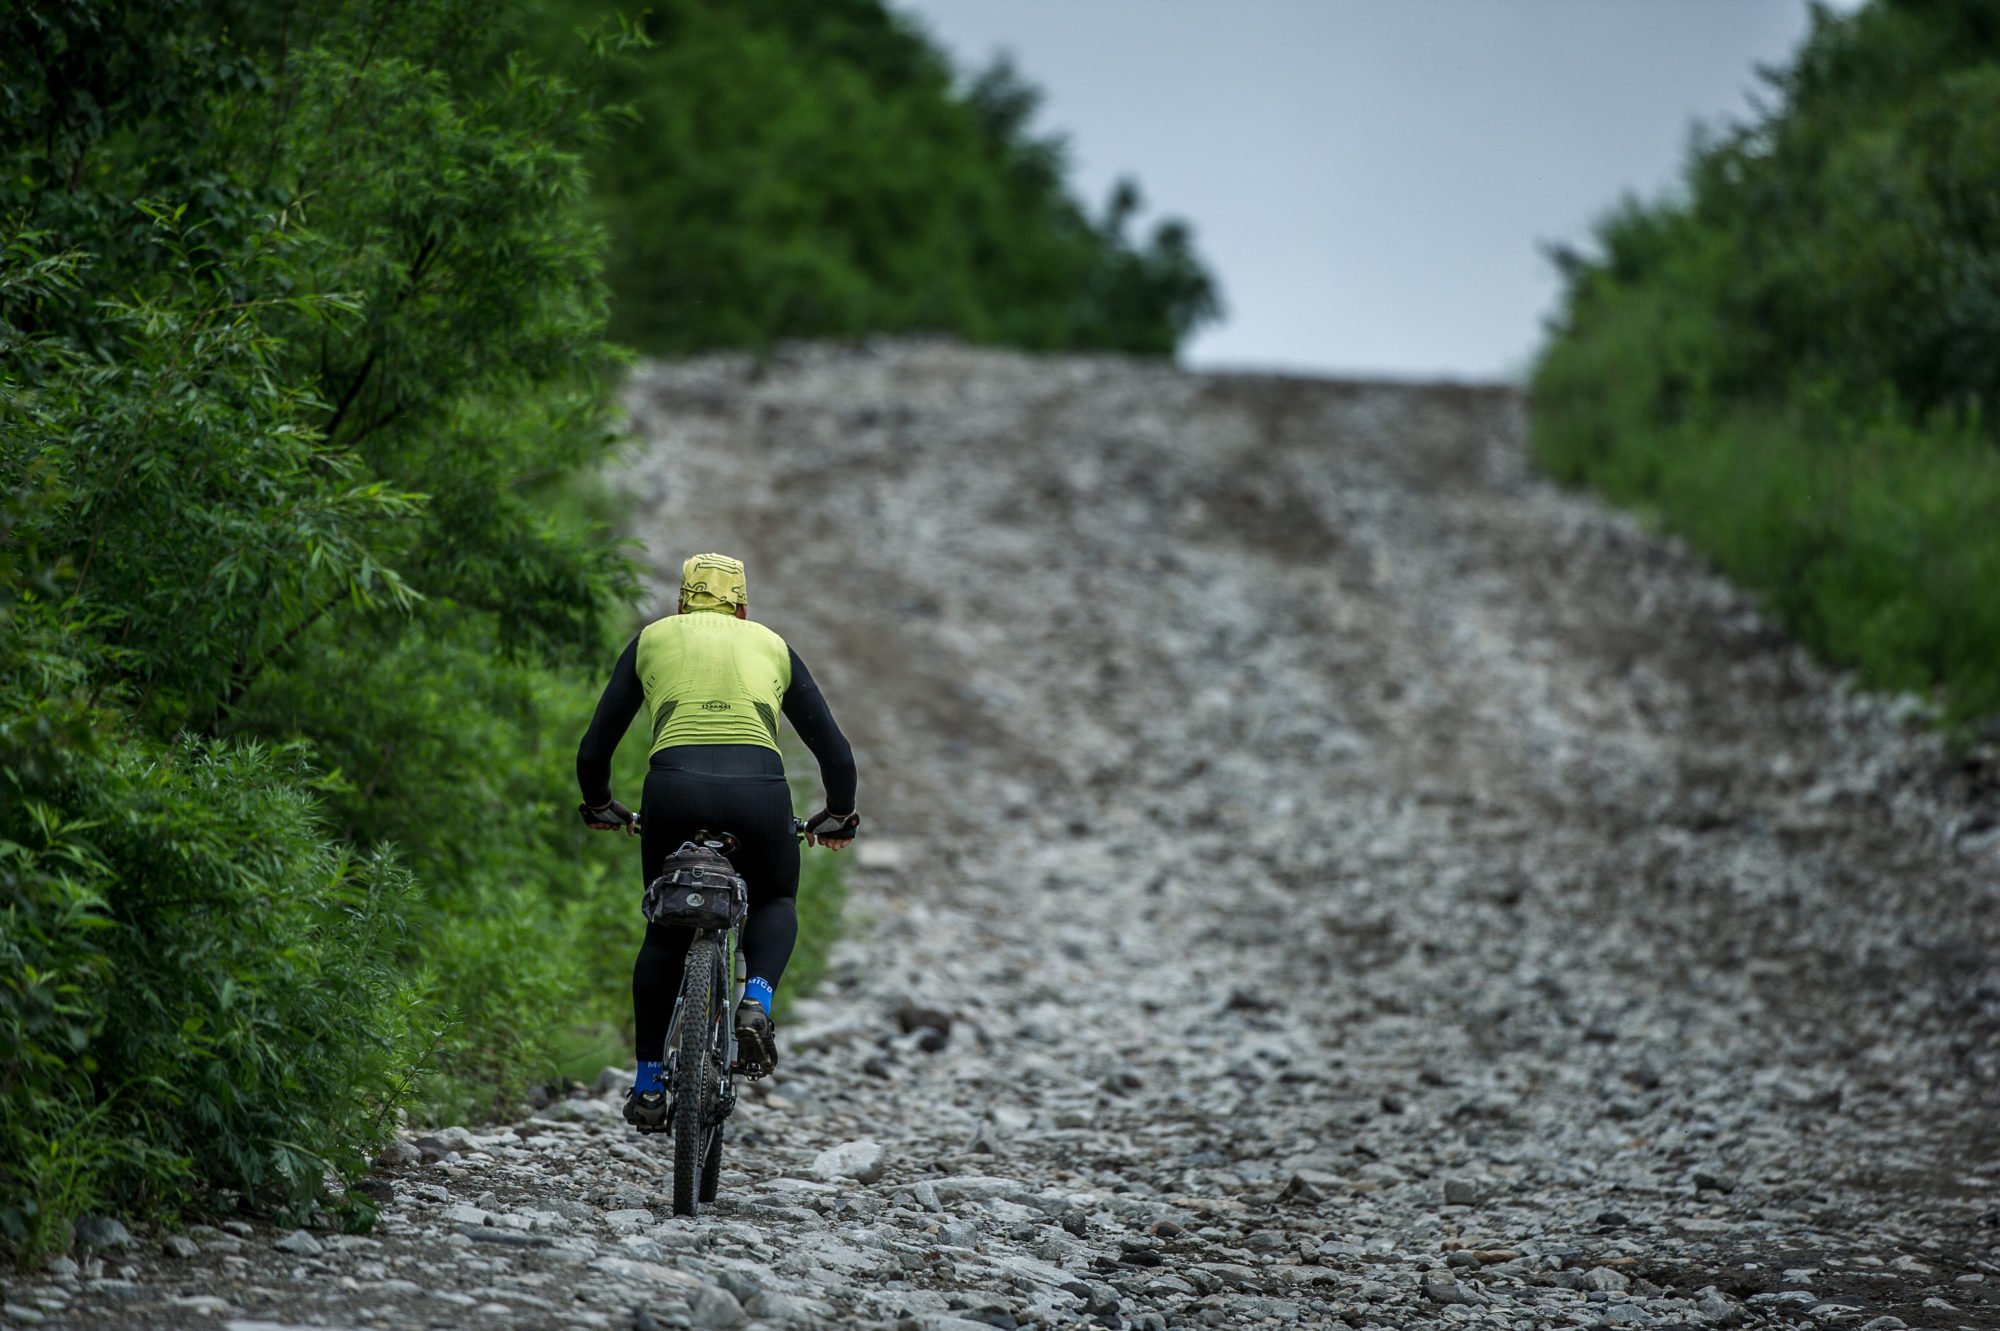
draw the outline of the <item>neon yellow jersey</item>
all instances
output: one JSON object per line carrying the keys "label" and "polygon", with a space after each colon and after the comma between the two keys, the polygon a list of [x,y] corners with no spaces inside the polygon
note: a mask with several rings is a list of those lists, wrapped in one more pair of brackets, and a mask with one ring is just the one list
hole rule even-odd
{"label": "neon yellow jersey", "polygon": [[647,626],[638,637],[635,665],[653,727],[649,756],[669,747],[715,744],[754,744],[777,750],[779,711],[791,677],[789,649],[779,635],[759,624],[716,611],[696,611],[663,618]]}

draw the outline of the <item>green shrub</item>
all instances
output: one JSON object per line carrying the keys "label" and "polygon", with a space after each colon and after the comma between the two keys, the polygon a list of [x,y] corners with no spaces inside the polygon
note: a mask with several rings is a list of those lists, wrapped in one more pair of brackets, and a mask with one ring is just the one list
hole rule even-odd
{"label": "green shrub", "polygon": [[624,560],[604,531],[557,501],[608,449],[606,389],[618,361],[598,338],[605,302],[580,153],[598,121],[567,84],[514,69],[484,73],[492,16],[476,2],[384,9],[330,0],[298,8],[288,47],[267,46],[231,7],[162,0],[111,9],[49,1],[0,14],[0,218],[0,305],[0,726],[7,748],[0,812],[0,919],[8,971],[0,1092],[11,1097],[0,1134],[0,1240],[22,1256],[62,1245],[81,1207],[219,1208],[233,1201],[297,1216],[319,1196],[326,1168],[353,1168],[401,1103],[494,1106],[538,1072],[590,991],[567,948],[583,927],[559,829],[573,779],[549,742],[570,696],[559,672],[602,655],[605,618],[630,585]]}
{"label": "green shrub", "polygon": [[1628,202],[1600,224],[1598,255],[1557,254],[1567,282],[1564,307],[1533,373],[1534,449],[1548,471],[1649,511],[1762,596],[1772,611],[1817,650],[1878,688],[1940,693],[1949,717],[1962,722],[2000,710],[2000,454],[1986,409],[2000,391],[2000,26],[1990,6],[1954,0],[1877,1],[1846,17],[1820,12],[1795,65],[1773,77],[1783,99],[1765,118],[1696,146],[1683,197],[1648,206]]}
{"label": "green shrub", "polygon": [[69,1222],[90,1205],[172,1206],[198,1182],[212,1205],[227,1207],[216,1190],[231,1190],[302,1217],[330,1167],[358,1173],[366,1147],[384,1138],[420,1053],[413,992],[393,960],[410,906],[409,878],[388,859],[357,858],[328,839],[296,767],[256,745],[187,745],[171,749],[102,732],[91,749],[42,755],[35,778],[11,763],[0,786],[0,999],[5,1109],[0,1145],[0,1218],[8,1240],[30,1252],[67,1247]]}

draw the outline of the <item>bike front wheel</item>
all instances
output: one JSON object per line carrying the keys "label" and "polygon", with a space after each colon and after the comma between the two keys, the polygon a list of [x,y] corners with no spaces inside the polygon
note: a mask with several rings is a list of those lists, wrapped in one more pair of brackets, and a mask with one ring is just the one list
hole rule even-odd
{"label": "bike front wheel", "polygon": [[714,1200],[715,1186],[705,1175],[713,1170],[712,1158],[720,1156],[709,1138],[721,1135],[713,1114],[719,1094],[721,1070],[716,1052],[716,1036],[726,999],[720,964],[721,945],[712,937],[699,937],[691,947],[684,973],[680,1046],[674,1072],[673,1097],[674,1141],[673,1207],[675,1215],[696,1216],[700,1202]]}

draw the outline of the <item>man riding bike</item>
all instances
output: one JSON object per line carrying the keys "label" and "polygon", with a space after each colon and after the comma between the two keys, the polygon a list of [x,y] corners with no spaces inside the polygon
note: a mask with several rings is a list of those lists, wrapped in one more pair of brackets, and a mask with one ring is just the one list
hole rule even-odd
{"label": "man riding bike", "polygon": [[[593,830],[634,832],[631,811],[610,797],[611,755],[643,702],[651,719],[649,764],[640,806],[642,887],[661,872],[665,858],[700,830],[728,831],[740,842],[732,862],[748,886],[749,909],[740,937],[747,973],[745,995],[734,1017],[740,1067],[752,1077],[769,1073],[778,1062],[771,1003],[796,941],[799,855],[789,788],[777,743],[780,711],[818,761],[828,803],[807,825],[807,840],[838,851],[858,832],[853,754],[805,664],[774,631],[748,620],[745,566],[726,555],[698,554],[685,561],[677,614],[650,623],[623,649],[578,750],[577,766],[585,821]],[[638,1072],[623,1113],[634,1126],[659,1127],[669,1111],[661,1079],[667,1031],[693,933],[649,923],[632,973]]]}

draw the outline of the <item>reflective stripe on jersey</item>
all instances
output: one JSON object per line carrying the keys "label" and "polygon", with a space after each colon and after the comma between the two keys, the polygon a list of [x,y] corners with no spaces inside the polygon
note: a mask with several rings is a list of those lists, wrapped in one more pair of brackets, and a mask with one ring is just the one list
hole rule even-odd
{"label": "reflective stripe on jersey", "polygon": [[681,745],[754,744],[777,750],[779,708],[790,684],[790,654],[784,641],[767,627],[722,612],[698,611],[666,617],[647,626],[638,636],[635,665],[653,727],[648,755]]}

